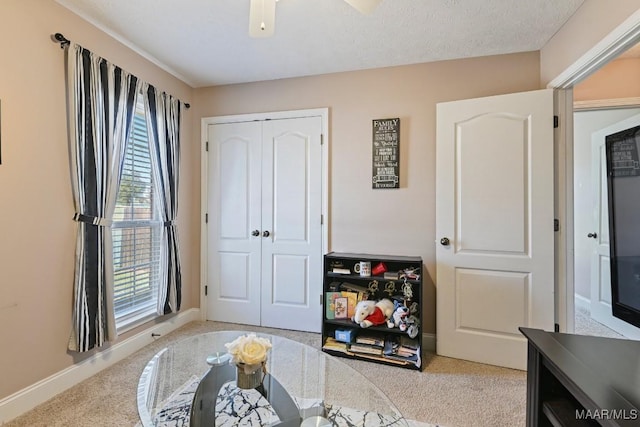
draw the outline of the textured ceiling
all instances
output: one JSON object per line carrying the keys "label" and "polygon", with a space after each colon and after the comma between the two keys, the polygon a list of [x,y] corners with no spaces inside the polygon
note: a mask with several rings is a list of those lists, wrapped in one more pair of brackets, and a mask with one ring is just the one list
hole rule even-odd
{"label": "textured ceiling", "polygon": [[[199,87],[285,78],[479,56],[539,50],[570,17],[584,0],[385,0],[369,15],[362,15],[342,0],[281,0],[277,3],[275,35],[269,38],[255,39],[248,36],[249,0],[55,0],[192,86]],[[60,27],[60,32],[73,39],[71,32]]]}

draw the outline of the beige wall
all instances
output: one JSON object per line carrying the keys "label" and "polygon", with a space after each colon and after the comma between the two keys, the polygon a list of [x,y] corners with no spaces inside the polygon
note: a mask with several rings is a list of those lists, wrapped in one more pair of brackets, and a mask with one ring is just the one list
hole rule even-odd
{"label": "beige wall", "polygon": [[567,22],[549,41],[540,51],[540,73],[543,87],[563,72],[640,8],[640,0],[617,0],[613,1],[595,0],[586,0],[583,4]]}
{"label": "beige wall", "polygon": [[[0,174],[0,399],[49,376],[73,364],[75,358],[65,350],[70,331],[75,235],[67,150],[63,51],[50,40],[50,35],[59,32],[89,49],[147,81],[187,102],[193,97],[191,88],[107,36],[51,0],[0,0],[0,95],[2,114],[2,160]],[[199,177],[197,169],[190,166],[199,164],[199,140],[192,140],[192,112],[187,112],[184,124],[182,159],[183,173],[181,180],[179,226],[182,248],[184,291],[184,308],[199,306]]]}
{"label": "beige wall", "polygon": [[[70,324],[75,228],[69,180],[65,120],[63,53],[48,37],[58,31],[149,82],[193,105],[184,122],[179,224],[182,249],[185,308],[199,306],[200,118],[209,116],[322,107],[330,107],[330,250],[422,255],[426,266],[425,285],[424,332],[435,332],[435,135],[435,106],[436,102],[536,89],[554,78],[640,7],[640,0],[588,1],[540,52],[480,58],[195,90],[166,73],[51,0],[0,0],[0,99],[2,103],[2,163],[0,173],[0,399],[74,364],[74,358],[66,350]],[[401,117],[401,190],[372,190],[370,184],[371,119],[384,117]],[[144,329],[140,328],[121,337],[129,336]]]}
{"label": "beige wall", "polygon": [[[529,53],[456,61],[194,90],[136,54],[51,0],[1,0],[0,7],[0,99],[2,103],[2,164],[0,168],[0,353],[0,399],[49,376],[82,359],[66,351],[71,318],[75,226],[69,180],[66,129],[63,52],[49,38],[58,31],[132,73],[193,105],[184,122],[179,224],[182,249],[185,308],[199,306],[200,118],[206,116],[319,107],[330,107],[330,250],[421,255],[427,265],[424,317],[425,332],[435,332],[435,260],[434,256],[435,202],[435,102],[535,89],[539,87],[538,53]],[[370,156],[370,145],[371,119],[392,116],[402,118],[401,165],[401,190],[372,190],[370,186]],[[139,328],[121,336],[120,340],[144,329]]]}
{"label": "beige wall", "polygon": [[[341,251],[421,256],[427,268],[425,277],[423,319],[424,332],[435,333],[435,167],[435,152],[436,102],[539,89],[539,65],[537,52],[473,59],[451,61],[256,83],[196,89],[194,115],[200,117],[324,107],[329,107],[330,155],[329,222],[330,250]],[[401,117],[401,171],[400,190],[371,190],[371,121],[376,118]]]}
{"label": "beige wall", "polygon": [[574,101],[602,100],[635,97],[640,97],[640,58],[627,58],[612,61],[578,84],[574,86]]}

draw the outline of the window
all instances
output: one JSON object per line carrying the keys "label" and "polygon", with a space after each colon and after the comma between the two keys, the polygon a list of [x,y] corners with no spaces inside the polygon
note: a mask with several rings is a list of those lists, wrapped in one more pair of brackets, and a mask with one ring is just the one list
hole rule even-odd
{"label": "window", "polygon": [[124,163],[120,187],[118,192],[112,227],[114,268],[114,301],[116,325],[119,332],[155,315],[158,293],[162,222],[159,218],[159,211],[154,190],[144,105],[140,96],[139,99]]}

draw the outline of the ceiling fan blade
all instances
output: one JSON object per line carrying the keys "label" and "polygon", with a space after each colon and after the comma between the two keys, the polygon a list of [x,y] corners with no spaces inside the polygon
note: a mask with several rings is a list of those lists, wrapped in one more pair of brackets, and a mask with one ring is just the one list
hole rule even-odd
{"label": "ceiling fan blade", "polygon": [[378,5],[382,0],[345,0],[346,2],[360,12],[364,14],[368,14],[372,12]]}
{"label": "ceiling fan blade", "polygon": [[250,36],[255,38],[268,37],[272,36],[274,34],[275,24],[275,18],[276,0],[251,0],[250,5],[249,30]]}

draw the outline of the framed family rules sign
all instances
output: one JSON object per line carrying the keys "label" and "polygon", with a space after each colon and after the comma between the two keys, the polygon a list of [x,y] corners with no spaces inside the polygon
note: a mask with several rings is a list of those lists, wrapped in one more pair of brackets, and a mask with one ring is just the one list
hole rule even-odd
{"label": "framed family rules sign", "polygon": [[399,152],[400,130],[400,118],[390,118],[388,119],[377,119],[372,121],[372,148],[373,152],[372,161],[372,189],[399,188]]}

